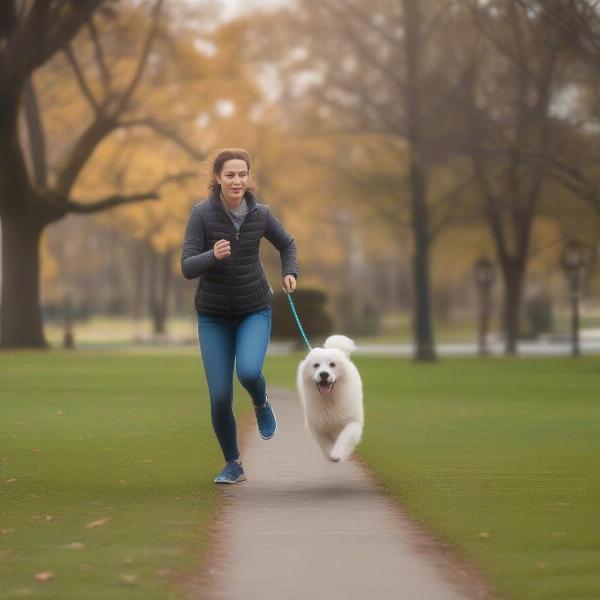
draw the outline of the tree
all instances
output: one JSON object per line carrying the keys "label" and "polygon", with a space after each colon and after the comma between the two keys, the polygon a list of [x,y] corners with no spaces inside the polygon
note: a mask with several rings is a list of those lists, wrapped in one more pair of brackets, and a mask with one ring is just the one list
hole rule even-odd
{"label": "tree", "polygon": [[[390,184],[385,195],[386,212],[397,215],[404,211],[404,200],[408,199],[410,217],[408,220],[413,239],[413,291],[415,358],[418,360],[435,360],[429,279],[430,247],[433,239],[431,211],[432,201],[429,189],[433,170],[442,165],[451,157],[438,143],[438,131],[445,129],[445,104],[460,84],[462,74],[454,67],[460,63],[451,61],[457,43],[452,41],[455,17],[453,2],[381,0],[369,7],[355,0],[332,0],[325,3],[316,0],[300,0],[295,9],[262,19],[256,27],[274,32],[266,42],[265,36],[255,36],[248,43],[255,48],[255,59],[278,65],[281,93],[277,101],[292,136],[338,138],[340,150],[330,171],[356,172],[352,158],[368,148],[376,136],[385,147],[388,158],[387,171],[379,170],[380,181],[386,178]],[[395,173],[389,173],[389,162],[396,162]],[[348,158],[347,170],[339,157]],[[381,203],[373,206],[376,211],[382,208]]]}
{"label": "tree", "polygon": [[519,317],[534,220],[538,213],[547,171],[541,161],[532,158],[559,153],[558,121],[552,114],[552,103],[560,87],[566,66],[561,61],[561,44],[547,27],[544,11],[536,11],[516,0],[482,3],[468,1],[472,16],[482,35],[473,52],[480,58],[472,71],[461,100],[465,136],[461,136],[479,188],[484,212],[494,243],[504,282],[503,326],[506,354],[516,354],[519,329]]}
{"label": "tree", "polygon": [[[39,245],[41,234],[48,225],[72,214],[86,215],[131,203],[157,199],[164,181],[158,181],[139,192],[113,193],[85,202],[74,197],[73,190],[83,170],[100,144],[117,130],[145,126],[199,157],[203,155],[190,146],[173,126],[142,112],[136,94],[149,71],[148,66],[152,58],[152,76],[159,77],[162,54],[153,49],[161,33],[161,13],[163,0],[155,0],[150,7],[150,16],[146,17],[149,4],[143,3],[137,8],[125,7],[139,14],[138,23],[148,23],[140,44],[133,35],[123,47],[127,55],[126,68],[118,61],[110,64],[102,35],[103,29],[115,24],[116,36],[120,32],[118,19],[122,12],[112,0],[81,0],[77,2],[58,0],[35,0],[30,2],[10,1],[2,3],[0,19],[0,217],[2,228],[2,284],[0,327],[0,345],[4,347],[45,347],[39,301]],[[62,52],[71,68],[81,94],[89,106],[89,119],[73,144],[68,148],[54,177],[49,178],[47,142],[38,103],[33,74]],[[88,40],[85,67],[78,54],[77,36],[84,29]],[[19,136],[19,119],[21,113],[25,116],[26,135]]]}
{"label": "tree", "polygon": [[427,179],[424,161],[424,127],[421,100],[423,91],[422,80],[423,76],[421,63],[423,23],[418,0],[403,0],[404,16],[404,30],[406,73],[404,88],[407,136],[409,156],[409,184],[415,245],[413,260],[413,274],[416,303],[415,310],[415,326],[416,358],[420,360],[435,360],[431,305],[430,272],[430,238],[429,217],[427,207]]}

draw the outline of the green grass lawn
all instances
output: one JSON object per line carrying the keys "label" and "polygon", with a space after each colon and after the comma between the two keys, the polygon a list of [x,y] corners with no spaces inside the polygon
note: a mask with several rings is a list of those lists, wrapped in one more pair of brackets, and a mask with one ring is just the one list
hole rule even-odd
{"label": "green grass lawn", "polygon": [[[28,596],[66,600],[84,598],[175,598],[164,572],[200,566],[208,538],[208,528],[219,498],[211,479],[223,464],[210,422],[200,357],[189,355],[54,351],[46,353],[0,353],[0,429],[0,597]],[[378,474],[386,489],[406,506],[414,518],[434,530],[439,537],[475,563],[506,598],[568,600],[600,598],[600,359],[447,359],[436,365],[415,365],[408,360],[357,357],[365,385],[366,429],[360,452]],[[299,354],[289,356],[269,356],[264,369],[269,383],[293,387]],[[33,577],[44,570],[56,573],[53,580],[40,584]],[[104,525],[89,529],[86,524],[109,517]],[[236,402],[236,412],[250,408],[250,403]],[[68,547],[75,542],[85,544],[81,550]],[[245,397],[238,384],[236,399]]]}
{"label": "green grass lawn", "polygon": [[[390,494],[403,503],[414,518],[436,531],[439,537],[479,567],[503,597],[519,600],[591,600],[600,598],[600,358],[586,358],[576,361],[566,358],[530,359],[447,359],[436,365],[416,365],[405,359],[356,358],[364,380],[366,425],[360,454],[369,462]],[[290,385],[279,373],[292,369],[270,361],[270,381]]]}
{"label": "green grass lawn", "polygon": [[[222,459],[211,425],[200,357],[90,353],[53,353],[0,353],[0,530],[0,598],[27,596],[65,600],[121,598],[145,600],[176,597],[164,574],[169,570],[199,565],[208,540],[208,527],[220,498],[211,478],[222,468]],[[50,570],[56,576],[45,584],[34,580],[35,574]],[[87,524],[109,517],[104,525],[88,529]],[[72,543],[84,544],[84,549],[73,549]]]}

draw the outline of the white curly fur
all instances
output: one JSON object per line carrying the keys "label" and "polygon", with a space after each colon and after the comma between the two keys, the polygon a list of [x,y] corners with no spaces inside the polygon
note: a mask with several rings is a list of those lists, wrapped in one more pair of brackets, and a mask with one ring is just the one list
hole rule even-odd
{"label": "white curly fur", "polygon": [[348,356],[356,349],[356,345],[354,341],[346,336],[342,335],[333,335],[328,337],[324,343],[324,348],[336,348],[341,350],[347,354]]}

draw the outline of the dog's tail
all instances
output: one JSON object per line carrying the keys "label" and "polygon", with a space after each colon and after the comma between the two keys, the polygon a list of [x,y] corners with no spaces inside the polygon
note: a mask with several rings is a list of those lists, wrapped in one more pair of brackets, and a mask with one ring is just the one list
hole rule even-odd
{"label": "dog's tail", "polygon": [[355,350],[356,346],[355,342],[351,339],[343,335],[332,335],[327,338],[324,344],[324,348],[335,348],[340,350],[344,352],[349,356],[351,352]]}

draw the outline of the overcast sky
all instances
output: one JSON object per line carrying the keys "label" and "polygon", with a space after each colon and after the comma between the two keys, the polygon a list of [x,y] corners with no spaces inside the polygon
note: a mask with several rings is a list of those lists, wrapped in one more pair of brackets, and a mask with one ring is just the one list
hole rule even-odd
{"label": "overcast sky", "polygon": [[225,7],[226,10],[224,18],[230,18],[245,12],[251,12],[257,8],[265,9],[272,8],[276,8],[282,5],[290,4],[290,0],[220,0]]}

